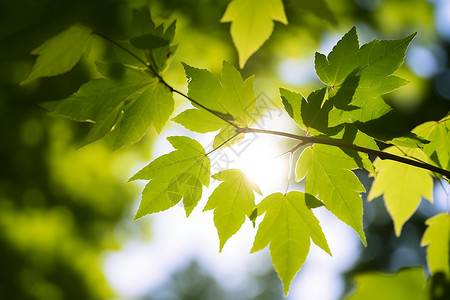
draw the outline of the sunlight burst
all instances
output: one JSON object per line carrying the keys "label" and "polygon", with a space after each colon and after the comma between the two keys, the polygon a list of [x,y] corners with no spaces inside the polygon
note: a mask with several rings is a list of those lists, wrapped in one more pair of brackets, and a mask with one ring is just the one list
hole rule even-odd
{"label": "sunlight burst", "polygon": [[240,169],[253,181],[259,186],[264,196],[265,195],[276,192],[285,192],[288,180],[289,166],[289,154],[281,155],[287,150],[279,145],[279,139],[266,136],[264,138],[258,137],[253,140],[239,155],[235,155],[235,159],[231,167]]}

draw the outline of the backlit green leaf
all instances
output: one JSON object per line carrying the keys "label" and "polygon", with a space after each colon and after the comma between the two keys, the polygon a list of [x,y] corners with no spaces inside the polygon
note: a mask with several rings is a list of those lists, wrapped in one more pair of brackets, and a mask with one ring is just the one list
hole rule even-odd
{"label": "backlit green leaf", "polygon": [[358,168],[356,161],[342,150],[338,148],[319,144],[315,144],[305,149],[298,160],[296,168],[296,180],[298,181],[305,178],[305,191],[312,195],[318,195],[318,197],[330,211],[356,231],[365,245],[366,240],[362,225],[363,208],[360,193],[365,191],[365,189],[354,173],[350,170]]}
{"label": "backlit green leaf", "polygon": [[232,22],[231,27],[231,35],[234,43],[239,55],[239,63],[241,70],[251,55],[255,53],[269,38],[273,30],[275,20],[287,25],[287,20],[284,11],[282,0],[267,0],[263,1],[255,0],[233,0],[228,6],[220,22]]}
{"label": "backlit green leaf", "polygon": [[403,147],[414,148],[422,148],[426,144],[430,142],[411,132],[401,120],[401,116],[396,111],[392,110],[379,118],[362,123],[358,121],[354,123],[358,129],[364,132],[370,136],[378,140]]}
{"label": "backlit green leaf", "polygon": [[278,193],[272,194],[263,199],[261,203],[257,205],[257,211],[259,215],[265,214],[264,218],[259,226],[251,252],[255,252],[265,248],[270,242],[270,250],[273,264],[283,284],[285,296],[288,294],[290,284],[297,273],[305,261],[310,248],[310,239],[327,253],[331,255],[327,242],[318,221],[310,209],[306,206],[304,193],[296,191],[292,191],[285,195]]}
{"label": "backlit green leaf", "polygon": [[449,170],[450,168],[450,117],[448,116],[437,122],[433,121],[424,123],[415,128],[413,132],[427,139],[430,143],[424,145],[423,148],[424,153],[429,157],[428,161],[435,164],[440,167]]}
{"label": "backlit green leaf", "polygon": [[156,159],[133,176],[130,180],[151,180],[143,190],[141,203],[135,217],[136,220],[145,215],[166,210],[175,205],[183,198],[183,203],[188,217],[200,199],[202,194],[202,186],[209,186],[210,174],[210,161],[201,145],[196,141],[187,137],[181,136],[173,136],[167,138],[168,140],[176,150],[160,157]]}
{"label": "backlit green leaf", "polygon": [[[193,131],[204,133],[219,130],[221,130],[214,140],[214,147],[218,146],[234,135],[236,128],[227,122],[227,120],[239,126],[244,127],[248,126],[253,120],[252,116],[255,109],[256,102],[253,89],[253,77],[243,80],[239,72],[231,64],[224,62],[220,78],[218,78],[207,70],[194,68],[183,63],[188,81],[188,96],[201,105],[207,108],[210,112],[194,103],[192,104],[199,109],[190,109],[183,112],[174,118],[174,121]],[[227,143],[227,147],[239,141],[237,138]],[[241,133],[240,138],[244,137]]]}
{"label": "backlit green leaf", "polygon": [[228,125],[225,125],[219,132],[215,137],[213,143],[213,147],[216,148],[220,146],[221,147],[228,147],[240,142],[244,138],[244,134],[240,133],[241,134],[236,134],[236,130],[237,129],[232,126]]}
{"label": "backlit green leaf", "polygon": [[33,67],[31,72],[25,80],[21,82],[21,85],[25,85],[38,78],[59,75],[71,70],[80,59],[84,55],[88,53],[90,49],[90,42],[92,30],[88,27],[76,24],[72,26],[63,32],[51,38],[30,53],[34,55],[39,55]]}
{"label": "backlit green leaf", "polygon": [[78,92],[66,99],[56,102],[52,109],[52,114],[64,116],[77,121],[94,123],[93,127],[84,141],[82,145],[90,143],[102,137],[112,130],[117,133],[114,144],[115,149],[137,142],[145,133],[151,122],[159,133],[174,109],[174,102],[172,94],[167,87],[149,73],[129,67],[124,67],[120,77],[92,80],[81,86]]}
{"label": "backlit green leaf", "polygon": [[358,275],[353,278],[357,285],[355,293],[345,300],[397,300],[401,299],[420,300],[424,300],[429,299],[425,284],[426,279],[422,268],[412,268],[401,270],[393,274],[389,274],[377,272]]}
{"label": "backlit green leaf", "polygon": [[237,169],[230,169],[218,173],[212,176],[214,179],[223,181],[214,191],[209,198],[203,211],[214,209],[214,222],[217,229],[220,240],[220,252],[227,240],[238,231],[244,222],[246,216],[250,217],[255,208],[254,197],[254,191],[261,194],[259,187],[246,177],[244,173]]}
{"label": "backlit green leaf", "polygon": [[428,246],[427,251],[427,259],[429,268],[432,275],[442,272],[446,275],[447,279],[450,279],[449,263],[450,259],[449,255],[450,251],[450,215],[445,213],[441,213],[430,218],[426,222],[427,228],[424,234],[421,242],[421,246]]}
{"label": "backlit green leaf", "polygon": [[330,102],[324,102],[326,92],[326,88],[324,88],[314,91],[309,95],[307,100],[301,95],[284,89],[280,89],[281,99],[286,111],[302,129],[315,136],[324,133],[338,133],[328,127],[328,114],[330,110]]}
{"label": "backlit green leaf", "polygon": [[323,83],[329,86],[339,86],[345,79],[348,75],[358,67],[357,54],[359,48],[358,37],[354,26],[336,45],[327,57],[325,55],[316,52],[315,57],[315,66],[317,74]]}
{"label": "backlit green leaf", "polygon": [[[368,196],[368,201],[371,201],[377,197],[383,195],[386,207],[394,223],[395,234],[399,236],[405,222],[411,217],[418,207],[422,197],[424,197],[432,203],[432,192],[433,182],[429,171],[416,167],[390,160],[382,160],[377,158],[374,163],[377,175],[374,181]],[[401,156],[407,155],[423,161],[427,159],[426,155],[419,149],[404,148],[396,147],[389,147],[383,151]]]}
{"label": "backlit green leaf", "polygon": [[341,82],[356,69],[359,77],[358,86],[349,105],[360,108],[353,110],[344,110],[336,108],[331,111],[329,117],[329,126],[335,126],[344,122],[356,122],[354,121],[366,122],[380,117],[391,110],[390,106],[385,103],[380,97],[380,95],[390,92],[408,83],[408,81],[392,74],[402,65],[407,48],[414,37],[415,33],[402,39],[396,40],[376,40],[364,45],[355,53],[357,42],[356,32],[353,27],[342,39],[328,56],[328,62],[323,54],[316,54],[316,67],[318,74],[322,81],[338,89]]}

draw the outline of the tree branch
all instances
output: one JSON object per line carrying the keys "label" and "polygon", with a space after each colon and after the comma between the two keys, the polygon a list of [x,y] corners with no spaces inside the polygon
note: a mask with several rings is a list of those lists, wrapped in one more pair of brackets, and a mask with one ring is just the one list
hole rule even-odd
{"label": "tree branch", "polygon": [[347,144],[336,140],[329,140],[306,136],[302,136],[284,132],[252,128],[245,127],[243,128],[235,124],[217,112],[206,107],[195,100],[186,94],[174,88],[166,82],[163,78],[153,67],[150,63],[144,60],[130,50],[108,37],[98,32],[92,32],[118,47],[133,57],[141,63],[155,75],[161,83],[162,83],[172,92],[180,95],[188,100],[192,103],[216,116],[235,128],[236,128],[236,134],[226,141],[208,153],[208,155],[221,147],[240,133],[259,133],[275,135],[302,141],[304,143],[315,143],[333,146],[343,149],[348,149],[379,157],[381,159],[388,159],[424,169],[443,175],[450,179],[450,171],[422,162],[404,157],[381,151],[363,147],[351,144]]}
{"label": "tree branch", "polygon": [[330,140],[322,139],[314,137],[302,136],[294,134],[284,132],[268,130],[253,128],[243,128],[238,131],[245,133],[259,133],[275,135],[285,137],[302,141],[305,143],[315,143],[329,145],[338,147],[342,149],[348,149],[356,151],[365,153],[379,157],[381,159],[387,159],[399,162],[431,171],[445,176],[450,179],[450,171],[422,162],[404,157],[381,151],[363,147],[351,144],[347,144],[340,141],[334,140]]}

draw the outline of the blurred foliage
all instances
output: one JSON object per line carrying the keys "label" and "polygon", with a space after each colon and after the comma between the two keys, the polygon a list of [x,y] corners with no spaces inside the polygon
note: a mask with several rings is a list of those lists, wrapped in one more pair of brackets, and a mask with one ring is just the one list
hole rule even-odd
{"label": "blurred foliage", "polygon": [[[219,22],[229,1],[223,0],[131,1],[95,0],[19,0],[1,2],[0,17],[0,131],[1,139],[0,208],[0,299],[103,299],[114,296],[102,272],[101,254],[107,249],[118,249],[128,236],[144,236],[148,223],[131,223],[137,191],[134,186],[125,183],[134,164],[150,158],[151,143],[155,136],[154,130],[136,146],[111,154],[107,140],[76,150],[89,127],[48,116],[38,103],[62,99],[75,92],[82,83],[95,76],[88,61],[84,60],[68,73],[61,76],[41,79],[23,88],[18,83],[25,79],[35,59],[29,53],[45,40],[57,34],[77,21],[115,38],[121,38],[129,29],[130,8],[151,5],[155,20],[177,19],[176,43],[180,45],[167,74],[167,80],[181,89],[186,90],[185,78],[180,61],[218,73],[224,59],[237,66],[238,57],[229,33],[229,25]],[[413,83],[386,97],[389,103],[400,109],[402,118],[411,128],[422,122],[442,118],[450,109],[449,75],[450,43],[438,34],[434,21],[434,2],[422,0],[407,1],[397,0],[327,0],[330,12],[320,15],[293,1],[284,1],[289,26],[277,23],[270,39],[249,60],[243,72],[244,77],[256,73],[255,88],[277,99],[276,90],[279,85],[296,88],[304,94],[316,87],[318,82],[314,76],[301,78],[312,71],[312,66],[302,62],[311,62],[315,51],[328,52],[328,45],[334,43],[337,38],[356,24],[362,43],[374,38],[395,38],[419,31],[414,44],[425,48],[436,60],[438,69],[426,78],[412,72],[408,65],[402,67],[400,75]],[[363,250],[361,260],[349,274],[365,270],[383,270],[394,271],[411,263],[424,265],[424,250],[419,247],[426,217],[418,212],[406,226],[400,239],[394,238],[393,229],[384,209],[377,201],[365,207],[368,247]],[[179,286],[175,291],[187,296],[179,299],[206,299],[222,288],[194,264],[174,277],[173,283]],[[255,276],[259,289],[252,299],[275,299],[272,284],[263,285],[265,274]],[[289,83],[280,66],[284,61],[290,66]],[[291,62],[299,63],[305,69],[298,70]],[[273,272],[266,281],[273,282]],[[162,290],[172,289],[169,283]],[[400,258],[413,257],[409,262]],[[421,62],[413,59],[412,64]]]}

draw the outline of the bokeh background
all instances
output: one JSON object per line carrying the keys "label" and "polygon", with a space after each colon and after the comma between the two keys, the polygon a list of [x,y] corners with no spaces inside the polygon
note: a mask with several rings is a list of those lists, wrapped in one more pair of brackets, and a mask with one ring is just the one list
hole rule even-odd
{"label": "bokeh background", "polygon": [[[219,22],[229,1],[219,0],[128,1],[98,0],[1,0],[0,20],[0,299],[137,299],[141,300],[202,299],[282,299],[281,285],[271,265],[268,251],[249,255],[254,231],[250,223],[218,253],[218,240],[211,213],[202,213],[199,207],[187,220],[181,207],[137,221],[132,220],[139,202],[141,183],[126,183],[129,177],[152,159],[170,151],[164,137],[180,133],[183,129],[171,123],[158,137],[152,127],[139,144],[111,153],[108,138],[77,149],[89,126],[50,116],[39,106],[42,102],[63,99],[77,90],[80,85],[94,76],[89,58],[85,58],[71,71],[61,76],[40,79],[27,86],[19,85],[31,69],[35,58],[29,53],[44,41],[76,22],[84,24],[119,40],[127,29],[132,7],[150,6],[156,23],[177,18],[176,41],[179,47],[166,74],[167,81],[186,92],[186,82],[180,61],[219,73],[223,59],[237,65],[237,55],[229,33],[229,25]],[[410,128],[426,121],[443,118],[450,108],[450,2],[445,0],[354,0],[318,1],[319,8],[307,1],[285,0],[284,5],[290,25],[276,24],[272,37],[248,62],[242,73],[244,77],[256,74],[255,89],[267,109],[262,126],[272,129],[296,130],[279,109],[277,89],[281,86],[307,94],[321,85],[314,72],[313,59],[316,50],[327,54],[345,32],[356,25],[361,44],[376,38],[400,38],[417,30],[418,34],[411,46],[399,75],[412,83],[386,96],[386,101],[397,109],[404,123]],[[352,290],[352,276],[372,270],[392,272],[407,266],[425,266],[425,250],[419,246],[425,219],[439,211],[448,211],[450,190],[447,185],[436,182],[434,206],[424,201],[419,210],[405,226],[400,238],[394,236],[392,223],[380,199],[365,205],[365,227],[369,246],[364,248],[351,230],[324,210],[316,210],[334,255],[332,259],[313,247],[306,263],[294,281],[289,299],[339,299]],[[268,192],[283,190],[286,184],[286,166],[267,176],[268,165],[287,166],[286,158],[276,156],[290,147],[276,139],[256,138],[244,152],[231,152],[214,160],[218,169],[233,165],[244,168]],[[188,106],[183,99],[177,98],[177,112]],[[359,173],[361,179],[368,189],[371,181],[365,173]],[[205,147],[213,139],[207,135],[199,138]],[[291,183],[291,189],[302,187]]]}

